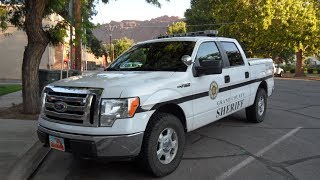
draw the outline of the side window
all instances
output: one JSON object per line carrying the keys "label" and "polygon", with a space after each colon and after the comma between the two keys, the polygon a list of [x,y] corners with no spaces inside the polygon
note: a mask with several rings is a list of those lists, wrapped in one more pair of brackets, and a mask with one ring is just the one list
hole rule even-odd
{"label": "side window", "polygon": [[244,61],[239,50],[235,44],[236,43],[230,42],[221,42],[222,45],[224,49],[225,50],[229,60],[230,66],[233,66],[244,65]]}
{"label": "side window", "polygon": [[200,64],[200,65],[205,64],[209,61],[221,61],[222,59],[221,55],[215,43],[213,42],[205,42],[200,45],[196,56],[196,60],[198,60]]}

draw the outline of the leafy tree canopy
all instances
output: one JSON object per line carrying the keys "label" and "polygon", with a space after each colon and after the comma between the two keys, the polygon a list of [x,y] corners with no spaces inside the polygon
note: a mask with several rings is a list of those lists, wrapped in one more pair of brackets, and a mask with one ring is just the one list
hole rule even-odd
{"label": "leafy tree canopy", "polygon": [[[69,25],[74,23],[69,16],[69,0],[56,0],[52,1],[49,1],[45,7],[44,13],[42,19],[49,18],[53,14],[62,16],[63,20],[59,21],[55,24],[43,26],[44,31],[48,33],[49,40],[51,44],[56,45],[62,42],[67,35],[67,30],[69,29]],[[13,1],[4,0],[0,0],[4,4],[0,8],[0,29],[6,30],[8,23],[12,24],[20,29],[24,30],[25,28],[24,20],[26,9],[24,1],[12,0]],[[82,34],[82,39],[86,42],[90,40],[95,38],[92,33],[87,33],[86,35],[82,29],[92,29],[95,26],[90,21],[92,16],[96,14],[94,0],[81,0],[81,13],[83,21],[82,24],[82,28],[75,30]],[[97,48],[90,46],[92,43],[87,44],[89,48]]]}
{"label": "leafy tree canopy", "polygon": [[181,22],[177,22],[170,25],[167,29],[167,34],[173,34],[186,33],[186,23],[182,21]]}
{"label": "leafy tree canopy", "polygon": [[132,46],[134,42],[132,39],[129,39],[125,37],[126,38],[116,39],[112,41],[114,49],[114,56],[117,57]]}
{"label": "leafy tree canopy", "polygon": [[[93,37],[91,32],[87,29],[92,29],[93,25],[90,22],[91,17],[97,13],[95,10],[95,5],[98,0],[15,0],[0,0],[0,30],[6,30],[9,24],[13,25],[21,29],[26,31],[28,42],[24,52],[22,67],[23,105],[24,113],[31,114],[39,113],[40,108],[39,93],[39,84],[38,71],[41,58],[48,44],[49,43],[56,44],[63,41],[66,35],[69,24],[74,25],[73,20],[69,18],[69,3],[76,3],[75,12],[79,12],[78,6],[80,8],[81,16],[77,13],[75,25],[75,35],[77,40],[75,41],[76,49],[79,49],[79,41],[82,39],[88,46],[92,46],[91,51],[93,52],[98,48],[96,55],[102,53],[98,47],[98,41]],[[57,14],[63,17],[64,19],[48,26],[44,27],[42,22],[52,14]],[[81,58],[79,58],[79,51],[76,51],[76,68],[81,70]],[[146,0],[147,3],[150,3],[160,7],[161,5],[158,0]],[[100,0],[106,4],[110,1],[108,0]],[[83,33],[85,29],[87,33]]]}
{"label": "leafy tree canopy", "polygon": [[91,53],[92,53],[97,57],[101,57],[102,55],[106,55],[107,51],[106,47],[102,45],[102,42],[96,38],[93,34],[91,29],[87,29],[86,32],[86,40],[85,44],[89,47],[90,47],[90,49]]}
{"label": "leafy tree canopy", "polygon": [[212,29],[218,29],[220,36],[231,37],[239,40],[246,50],[249,56],[281,57],[285,59],[290,57],[295,52],[299,49],[303,49],[306,54],[315,54],[320,45],[319,40],[320,35],[319,28],[319,1],[297,0],[259,0],[255,1],[247,0],[230,0],[226,1],[214,0],[191,0],[191,9],[188,9],[185,13],[188,31]]}

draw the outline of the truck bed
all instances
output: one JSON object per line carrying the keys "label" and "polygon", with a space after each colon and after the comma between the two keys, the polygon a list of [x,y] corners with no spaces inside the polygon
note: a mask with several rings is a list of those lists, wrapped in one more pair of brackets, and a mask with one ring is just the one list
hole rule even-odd
{"label": "truck bed", "polygon": [[273,62],[272,59],[268,58],[247,58],[248,62],[250,66],[262,64],[268,64],[272,65]]}

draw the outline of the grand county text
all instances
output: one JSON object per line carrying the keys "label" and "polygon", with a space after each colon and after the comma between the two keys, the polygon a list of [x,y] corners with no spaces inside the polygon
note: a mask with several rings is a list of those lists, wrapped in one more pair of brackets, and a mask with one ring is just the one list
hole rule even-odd
{"label": "grand county text", "polygon": [[245,100],[241,100],[236,102],[235,102],[226,106],[224,106],[218,109],[217,112],[216,116],[217,118],[221,116],[223,116],[239,109],[242,108],[243,104],[243,101]]}

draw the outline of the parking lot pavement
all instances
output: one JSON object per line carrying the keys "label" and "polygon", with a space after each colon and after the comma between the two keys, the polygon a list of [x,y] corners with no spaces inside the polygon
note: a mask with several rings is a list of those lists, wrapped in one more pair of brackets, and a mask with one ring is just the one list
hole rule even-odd
{"label": "parking lot pavement", "polygon": [[[162,179],[249,179],[255,180],[272,179],[319,179],[320,175],[319,169],[320,165],[320,92],[319,94],[320,85],[319,81],[285,80],[275,80],[276,89],[273,95],[269,100],[268,105],[268,110],[265,121],[259,124],[254,124],[247,122],[244,111],[241,111],[233,115],[194,131],[188,134],[184,157],[180,165],[176,171]],[[148,179],[152,178],[142,170],[138,168],[134,162],[127,161],[115,162],[108,162],[100,160],[74,160],[72,155],[52,150],[49,155],[32,178],[36,180],[47,179]]]}

